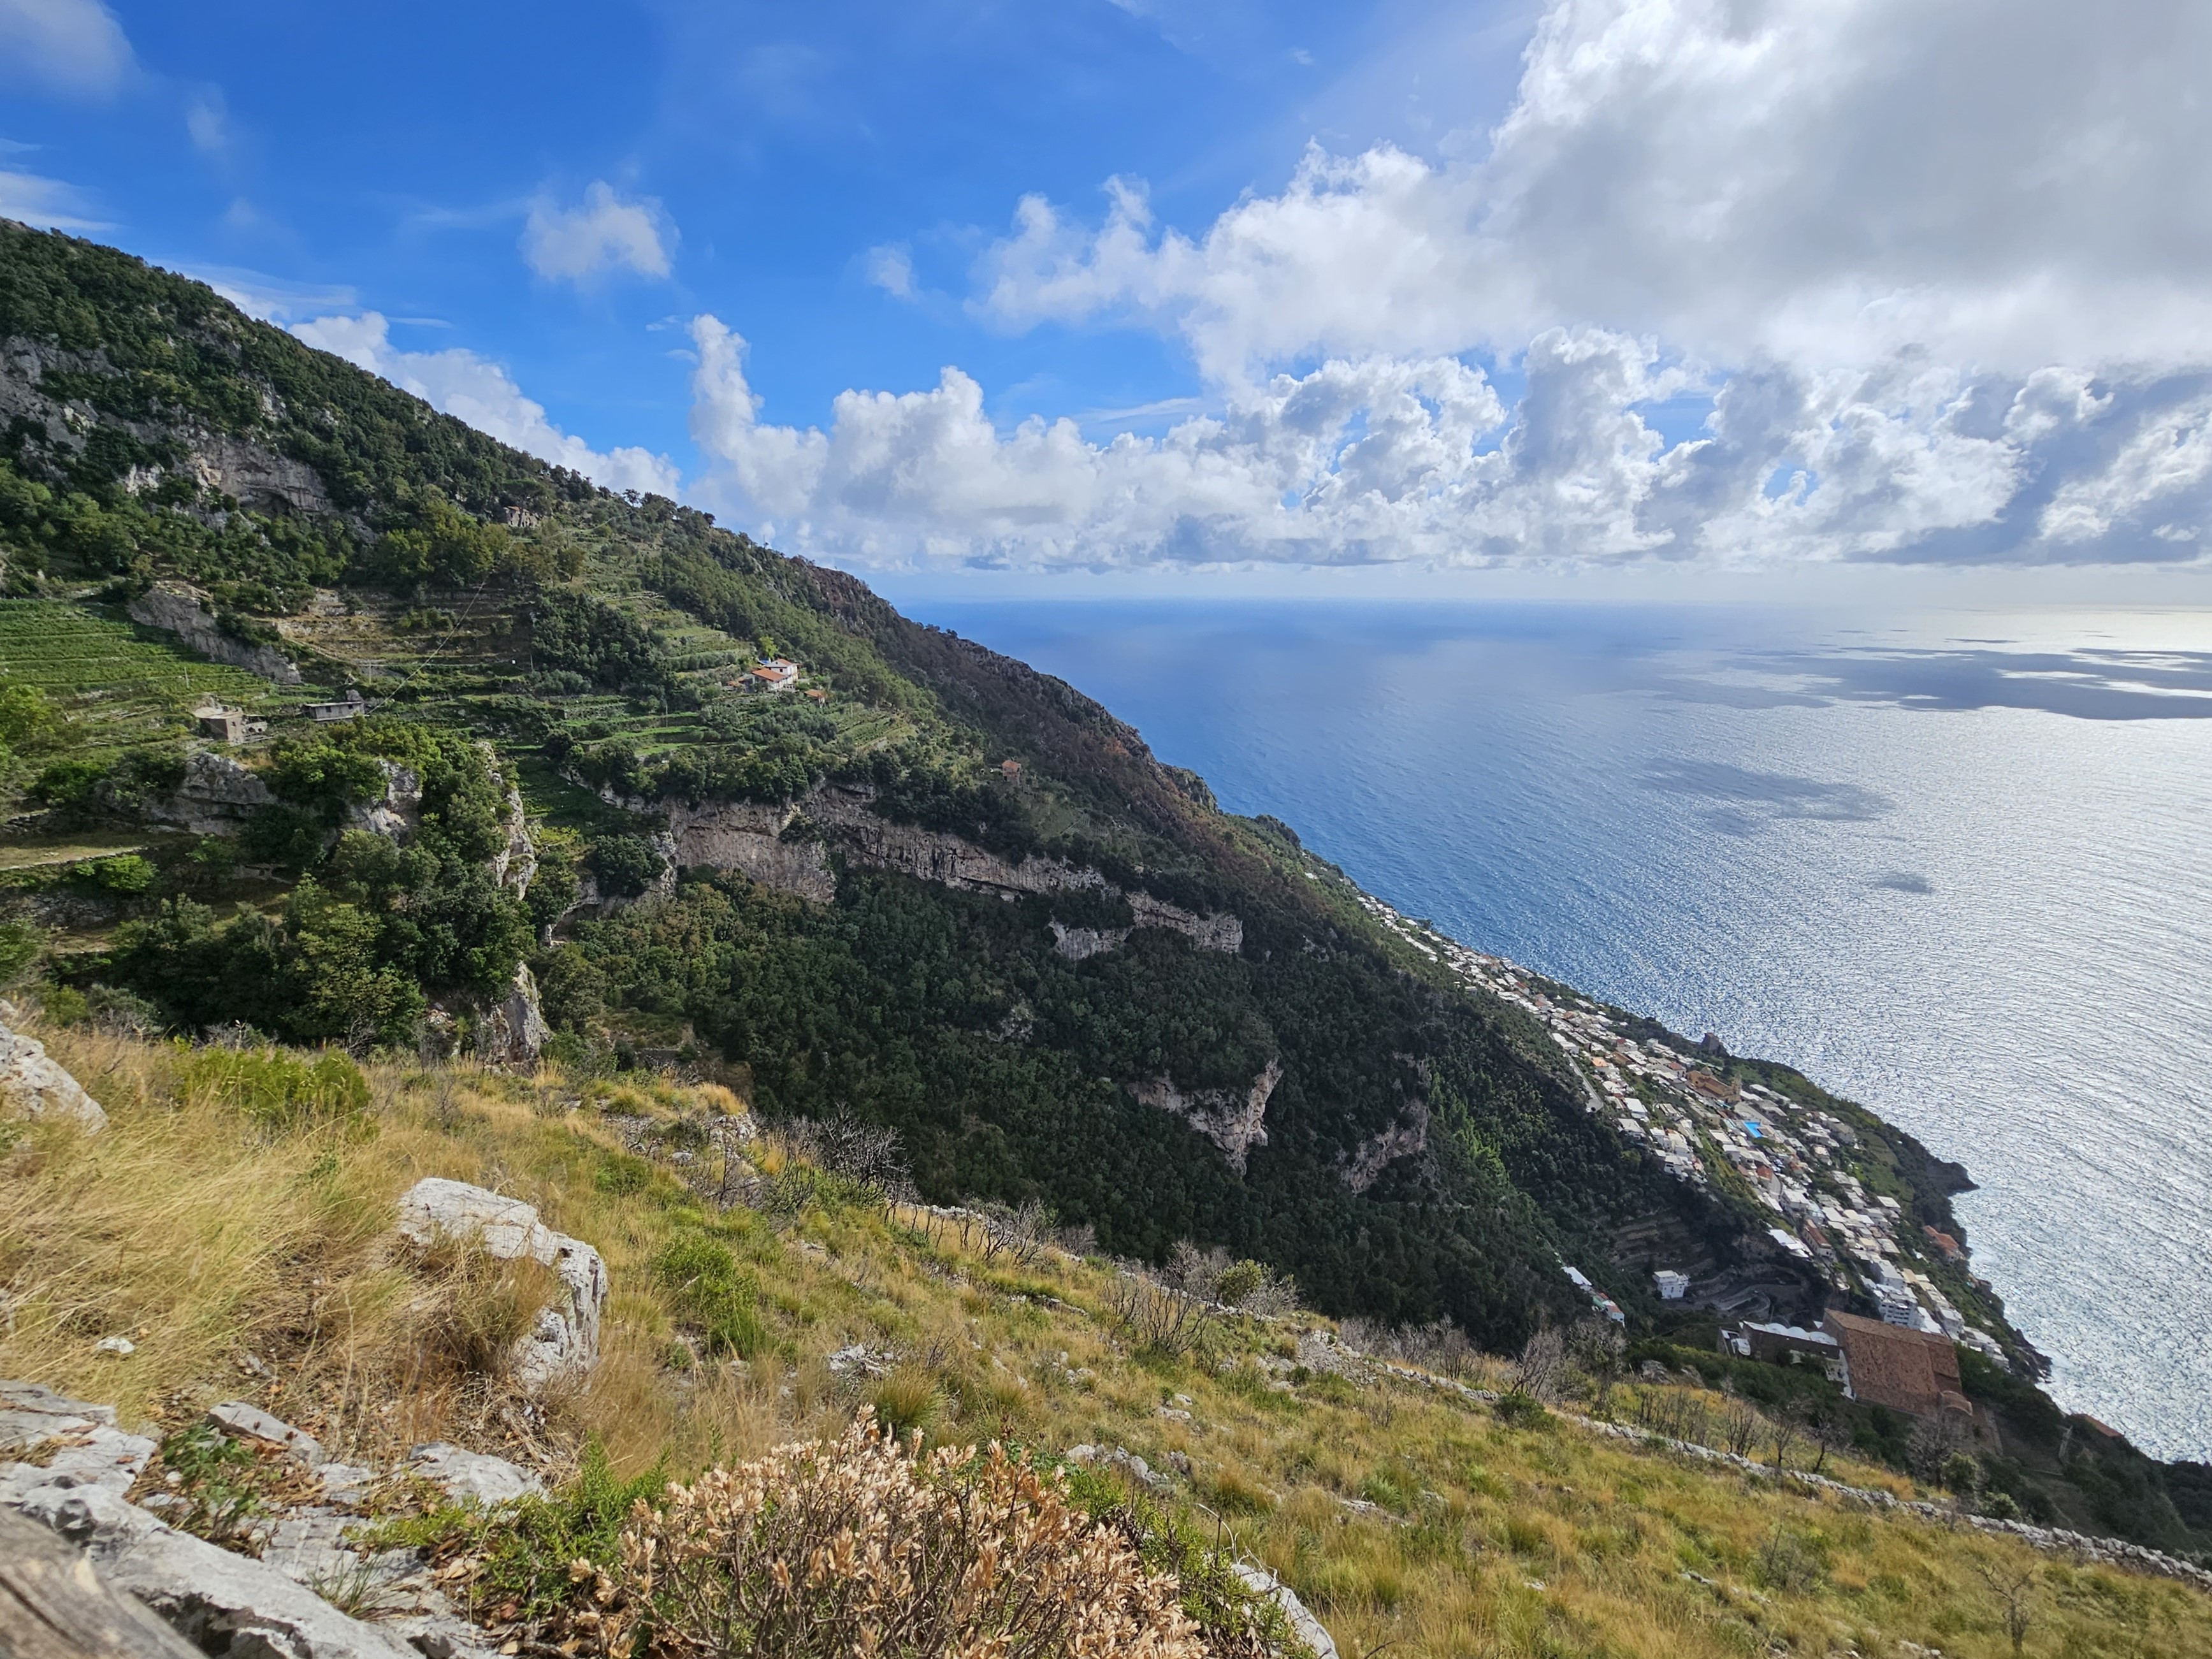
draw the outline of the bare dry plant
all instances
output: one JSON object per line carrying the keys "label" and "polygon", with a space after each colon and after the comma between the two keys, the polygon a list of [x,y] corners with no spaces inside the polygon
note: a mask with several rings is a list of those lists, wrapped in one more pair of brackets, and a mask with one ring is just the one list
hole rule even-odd
{"label": "bare dry plant", "polygon": [[987,1262],[1006,1257],[1025,1267],[1036,1265],[1053,1243],[1052,1216],[1041,1201],[1033,1198],[1015,1207],[990,1202],[978,1206],[982,1217],[981,1251]]}
{"label": "bare dry plant", "polygon": [[1182,1290],[1162,1283],[1141,1271],[1126,1269],[1115,1275],[1107,1286],[1107,1311],[1109,1320],[1137,1351],[1176,1358],[1190,1352],[1206,1335],[1216,1318],[1209,1304]]}
{"label": "bare dry plant", "polygon": [[902,1138],[896,1130],[842,1111],[824,1119],[794,1119],[781,1124],[776,1133],[792,1152],[822,1170],[854,1182],[889,1203],[913,1203],[917,1196]]}
{"label": "bare dry plant", "polygon": [[990,1656],[992,1659],[1200,1659],[1205,1649],[1177,1605],[1175,1581],[1146,1571],[1123,1540],[1069,1504],[1063,1487],[1000,1448],[942,1448],[923,1458],[918,1434],[902,1446],[863,1412],[839,1439],[781,1446],[760,1460],[671,1489],[665,1510],[639,1504],[622,1540],[620,1567],[611,1575],[578,1564],[605,1613],[584,1614],[603,1652],[626,1653],[641,1626],[649,1626],[654,1651],[705,1659],[813,1659],[813,1656]]}
{"label": "bare dry plant", "polygon": [[1997,1602],[2000,1616],[2014,1655],[2022,1654],[2027,1636],[2033,1620],[2035,1592],[2039,1580],[2039,1566],[2032,1560],[2023,1562],[2008,1558],[2001,1563],[1977,1561],[1973,1569]]}
{"label": "bare dry plant", "polygon": [[1566,1339],[1557,1328],[1547,1325],[1540,1327],[1527,1340],[1509,1373],[1508,1392],[1547,1405],[1556,1403],[1561,1396],[1569,1369]]}

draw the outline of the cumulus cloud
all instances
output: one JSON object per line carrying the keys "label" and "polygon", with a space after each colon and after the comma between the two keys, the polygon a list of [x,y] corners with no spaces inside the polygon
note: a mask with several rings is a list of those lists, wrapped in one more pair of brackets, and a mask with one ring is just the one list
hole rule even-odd
{"label": "cumulus cloud", "polygon": [[678,471],[668,459],[634,447],[600,453],[551,424],[543,406],[526,397],[504,368],[463,348],[427,353],[404,349],[392,343],[387,318],[372,310],[355,316],[329,315],[292,325],[291,332],[310,345],[332,352],[394,384],[495,438],[592,478],[606,488],[673,494],[680,483]]}
{"label": "cumulus cloud", "polygon": [[1196,237],[1155,229],[1140,187],[1115,180],[1104,222],[1090,230],[1033,198],[988,260],[982,308],[1008,323],[1138,314],[1179,330],[1213,374],[1316,350],[1513,350],[1547,325],[1589,324],[1661,337],[1686,352],[1728,362],[1759,356],[1856,364],[1908,345],[1976,367],[2029,372],[2051,362],[2198,362],[2212,356],[2212,296],[2198,277],[2212,252],[2204,157],[2212,152],[2212,104],[2196,95],[2197,66],[2212,58],[2212,10],[2184,0],[2088,9],[2056,0],[1554,0],[1528,46],[1516,102],[1474,160],[1434,162],[1384,145],[1352,157],[1310,150],[1283,191],[1243,199]]}
{"label": "cumulus cloud", "polygon": [[677,240],[676,228],[655,198],[624,199],[603,180],[588,185],[580,205],[563,208],[545,196],[532,203],[520,245],[526,262],[535,273],[548,279],[584,283],[619,269],[652,278],[665,278],[671,270],[671,252]]}
{"label": "cumulus cloud", "polygon": [[106,98],[118,90],[134,66],[129,41],[113,14],[98,0],[0,0],[0,76],[67,96]]}
{"label": "cumulus cloud", "polygon": [[95,231],[111,228],[95,216],[82,191],[65,182],[21,171],[0,169],[0,216],[36,227],[69,231]]}
{"label": "cumulus cloud", "polygon": [[[1385,144],[1348,155],[1311,147],[1279,191],[1251,193],[1193,230],[1160,224],[1141,181],[1114,179],[1095,219],[1032,196],[979,263],[972,313],[1008,331],[1048,324],[1158,330],[1187,347],[1212,410],[1158,437],[1090,441],[1066,422],[994,430],[975,383],[951,369],[928,392],[844,394],[826,430],[762,425],[735,338],[702,319],[698,436],[732,496],[775,517],[794,544],[851,557],[1071,561],[1274,559],[2094,562],[2197,559],[2212,522],[2212,104],[2193,85],[2212,53],[2212,9],[2188,0],[2096,8],[2051,0],[1549,0],[1503,119],[1465,111],[1466,130],[1425,156]],[[1522,386],[1510,408],[1470,358]]]}

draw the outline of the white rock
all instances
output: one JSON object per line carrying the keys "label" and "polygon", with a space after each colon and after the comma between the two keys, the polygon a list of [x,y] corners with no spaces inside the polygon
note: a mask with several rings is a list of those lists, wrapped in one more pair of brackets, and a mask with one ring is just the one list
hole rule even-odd
{"label": "white rock", "polygon": [[379,1479],[379,1471],[370,1468],[327,1461],[316,1468],[316,1474],[322,1485],[324,1498],[329,1504],[352,1504],[362,1498]]}
{"label": "white rock", "polygon": [[601,1314],[609,1289],[604,1261],[592,1246],[544,1226],[532,1206],[470,1184],[430,1176],[410,1189],[399,1200],[399,1234],[424,1249],[441,1239],[477,1242],[489,1255],[505,1261],[528,1257],[556,1271],[565,1293],[557,1304],[541,1309],[535,1328],[517,1340],[512,1359],[513,1376],[526,1389],[538,1389],[560,1378],[588,1370],[599,1358]]}
{"label": "white rock", "polygon": [[32,1488],[63,1479],[123,1494],[135,1481],[157,1449],[154,1440],[118,1430],[113,1407],[70,1400],[38,1384],[0,1381],[0,1451],[40,1454],[38,1462],[0,1462],[0,1504],[14,1504]]}
{"label": "white rock", "polygon": [[94,1568],[108,1585],[135,1596],[194,1645],[216,1659],[422,1659],[418,1653],[374,1627],[349,1617],[275,1568],[183,1534],[102,1487],[70,1482],[64,1477],[46,1482],[22,1497],[21,1511],[85,1548]]}
{"label": "white rock", "polygon": [[204,1422],[225,1434],[271,1446],[301,1460],[310,1468],[317,1468],[326,1460],[322,1447],[314,1437],[246,1401],[233,1401],[218,1405],[205,1413]]}
{"label": "white rock", "polygon": [[855,1375],[879,1377],[887,1375],[892,1367],[894,1358],[890,1352],[877,1353],[858,1343],[828,1354],[825,1362],[832,1374],[842,1377]]}
{"label": "white rock", "polygon": [[115,1356],[126,1358],[136,1352],[136,1345],[129,1338],[119,1335],[113,1335],[103,1339],[95,1345],[97,1352]]}
{"label": "white rock", "polygon": [[1316,1659],[1338,1659],[1338,1650],[1327,1630],[1290,1588],[1266,1569],[1251,1564],[1240,1562],[1234,1564],[1234,1571],[1250,1593],[1275,1601],[1297,1638],[1313,1650]]}
{"label": "white rock", "polygon": [[544,1493],[544,1486],[537,1476],[505,1459],[471,1451],[447,1441],[414,1446],[408,1456],[409,1468],[443,1488],[451,1498],[492,1506]]}
{"label": "white rock", "polygon": [[70,1073],[47,1055],[42,1043],[0,1024],[0,1095],[28,1116],[35,1118],[55,1117],[74,1121],[91,1133],[106,1127],[106,1114]]}

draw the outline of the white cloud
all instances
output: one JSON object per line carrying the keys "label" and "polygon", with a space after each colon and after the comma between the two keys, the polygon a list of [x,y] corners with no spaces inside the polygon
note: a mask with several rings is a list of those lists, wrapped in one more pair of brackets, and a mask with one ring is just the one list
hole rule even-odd
{"label": "white cloud", "polygon": [[193,94],[186,102],[185,124],[188,136],[196,148],[207,155],[221,155],[230,148],[232,136],[226,100],[220,88],[210,87]]}
{"label": "white cloud", "polygon": [[1311,150],[1281,193],[1248,197],[1196,237],[1154,230],[1139,187],[1115,180],[1103,225],[1088,231],[1033,198],[987,263],[983,308],[1008,323],[1138,314],[1180,331],[1215,375],[1312,351],[1514,349],[1546,326],[1591,325],[1657,336],[1700,357],[1863,363],[1906,345],[1974,367],[2029,372],[2051,362],[2197,362],[2212,355],[2212,295],[2199,278],[2212,254],[2212,102],[2197,94],[2197,67],[2212,58],[2212,9],[2185,0],[2093,9],[2063,0],[1554,0],[1528,49],[1517,101],[1474,160],[1434,162],[1387,146],[1346,157]]}
{"label": "white cloud", "polygon": [[310,318],[325,318],[337,311],[352,309],[357,303],[357,291],[349,285],[302,283],[239,267],[193,265],[185,273],[206,283],[222,297],[252,317],[281,325]]}
{"label": "white cloud", "polygon": [[118,90],[134,66],[130,43],[112,13],[97,0],[0,0],[0,74],[68,96],[106,98]]}
{"label": "white cloud", "polygon": [[888,245],[870,248],[864,262],[867,281],[894,298],[910,299],[916,294],[915,276],[910,252],[902,246]]}
{"label": "white cloud", "polygon": [[290,331],[310,345],[334,353],[408,391],[489,435],[581,474],[608,488],[672,495],[679,486],[679,472],[668,459],[634,447],[596,453],[581,439],[562,432],[550,422],[543,406],[526,396],[504,368],[462,348],[428,352],[408,351],[392,343],[387,319],[373,310],[356,316],[325,316],[293,325]]}
{"label": "white cloud", "polygon": [[653,278],[665,278],[671,270],[670,252],[677,240],[676,228],[655,198],[623,199],[605,181],[596,181],[587,187],[581,205],[564,209],[544,196],[532,204],[520,245],[526,262],[540,277],[582,283],[620,268]]}
{"label": "white cloud", "polygon": [[[1525,52],[1519,88],[1502,120],[1471,109],[1431,156],[1383,144],[1345,155],[1311,147],[1279,191],[1249,193],[1195,231],[1160,225],[1141,182],[1115,179],[1096,223],[1031,196],[979,264],[973,314],[1008,331],[1048,323],[1158,330],[1188,347],[1212,410],[1154,438],[1090,439],[1066,420],[995,430],[975,382],[951,368],[927,392],[843,394],[825,430],[761,424],[736,337],[702,318],[695,433],[732,505],[769,516],[790,545],[845,557],[1109,563],[1158,561],[1874,560],[1967,563],[2195,560],[2212,542],[2212,106],[2194,84],[2212,56],[2212,9],[2199,0],[2137,0],[2119,9],[2034,0],[1551,0]],[[1522,389],[1512,408],[1466,357],[1486,357]]]}
{"label": "white cloud", "polygon": [[76,232],[104,230],[111,226],[95,216],[82,191],[63,181],[18,171],[0,169],[0,216],[36,227]]}

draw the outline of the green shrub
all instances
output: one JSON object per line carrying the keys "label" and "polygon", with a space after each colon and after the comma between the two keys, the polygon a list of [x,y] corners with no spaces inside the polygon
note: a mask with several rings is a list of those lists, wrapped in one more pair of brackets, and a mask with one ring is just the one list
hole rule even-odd
{"label": "green shrub", "polygon": [[1753,1574],[1763,1589],[1802,1594],[1818,1588],[1827,1575],[1831,1549],[1828,1539],[1816,1529],[1802,1531],[1777,1526],[1760,1547],[1753,1562]]}
{"label": "green shrub", "polygon": [[731,1353],[750,1361],[769,1346],[768,1333],[757,1312],[755,1286],[726,1245],[700,1232],[680,1234],[654,1256],[652,1268],[656,1281],[669,1293],[679,1321],[699,1330],[710,1353]]}
{"label": "green shrub", "polygon": [[617,1196],[631,1195],[646,1190],[653,1182],[653,1167],[642,1159],[625,1154],[608,1153],[601,1158],[594,1173],[594,1186],[602,1193]]}
{"label": "green shrub", "polygon": [[157,873],[156,868],[149,860],[136,854],[129,854],[101,860],[88,866],[85,872],[97,887],[115,894],[131,896],[143,893],[152,886]]}
{"label": "green shrub", "polygon": [[370,1100],[368,1084],[356,1066],[341,1051],[325,1050],[312,1057],[278,1048],[189,1048],[179,1042],[185,1051],[180,1086],[185,1093],[210,1097],[238,1111],[266,1131],[280,1132],[325,1124],[365,1126]]}
{"label": "green shrub", "polygon": [[33,923],[17,921],[0,922],[0,986],[9,984],[22,975],[37,961],[44,948],[44,932]]}

